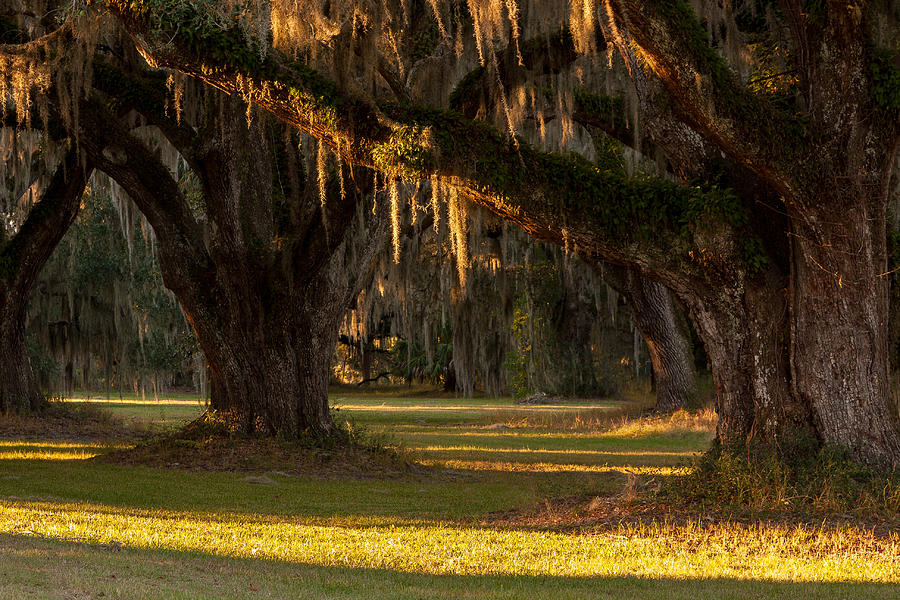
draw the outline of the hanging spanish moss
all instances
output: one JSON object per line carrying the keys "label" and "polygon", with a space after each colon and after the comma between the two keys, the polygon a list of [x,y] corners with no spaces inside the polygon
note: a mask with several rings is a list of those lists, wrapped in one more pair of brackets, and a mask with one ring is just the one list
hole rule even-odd
{"label": "hanging spanish moss", "polygon": [[398,186],[396,179],[392,178],[388,181],[391,204],[391,214],[392,238],[393,258],[395,263],[399,263],[401,250],[400,229],[400,203]]}
{"label": "hanging spanish moss", "polygon": [[[239,23],[247,43],[264,57],[270,44],[331,77],[342,89],[369,100],[421,98],[442,108],[458,84],[480,66],[484,68],[474,117],[490,121],[517,143],[520,135],[545,151],[576,151],[593,161],[601,134],[576,120],[576,88],[605,89],[610,97],[623,97],[621,119],[632,128],[635,148],[641,148],[638,99],[620,61],[604,46],[597,28],[598,7],[594,0],[431,0],[427,2],[342,0],[231,0],[217,4],[210,17],[222,28]],[[403,182],[391,177],[382,182],[375,173],[370,209],[365,218],[384,218],[392,240],[372,279],[345,320],[345,331],[361,345],[374,338],[406,340],[406,363],[412,366],[420,349],[424,360],[419,372],[440,368],[454,388],[470,395],[476,386],[497,393],[509,387],[507,361],[520,341],[528,347],[526,386],[563,389],[566,385],[540,378],[554,349],[546,330],[556,317],[545,311],[534,272],[554,273],[556,283],[592,298],[595,316],[610,311],[614,318],[619,299],[614,294],[597,295],[598,283],[578,274],[568,246],[558,255],[535,249],[504,227],[489,223],[446,181]],[[47,91],[49,73],[64,72],[63,114],[69,127],[77,123],[76,96],[90,87],[92,45],[106,33],[96,13],[86,12],[95,23],[64,69],[43,66],[40,59],[49,56],[46,42],[24,51],[16,64],[1,69],[3,90],[8,94],[24,131],[31,125],[32,103],[42,115],[39,98]],[[354,166],[341,158],[342,142],[338,142],[332,162],[327,145],[298,134],[285,159],[298,167],[283,176],[315,183],[307,188],[329,234],[327,221],[329,184],[345,199]],[[130,265],[139,261],[144,247],[153,250],[154,235],[118,186],[107,182],[104,188],[114,207]],[[203,84],[175,72],[167,77],[167,109],[178,123],[196,126],[207,102]],[[161,159],[186,190],[193,184],[186,165],[158,130],[134,117],[133,130]],[[562,66],[530,65],[525,52],[529,44],[548,44],[564,25],[577,54]],[[712,28],[733,22],[732,8],[698,1]],[[139,349],[153,328],[146,319],[115,313],[116,328],[133,321]],[[365,253],[365,228],[358,229],[353,241],[341,250],[352,263]],[[245,101],[258,92],[252,79],[237,75],[236,88]],[[428,216],[419,219],[418,190],[431,195]],[[247,101],[246,127],[256,129],[259,116]],[[129,302],[124,286],[112,286],[111,297]],[[640,156],[624,159],[633,171],[646,168]],[[199,222],[204,223],[202,196],[194,192]],[[20,181],[27,181],[29,167],[22,161]],[[70,313],[79,312],[74,298],[68,302]],[[723,52],[733,39],[727,34],[722,39]],[[311,215],[291,216],[301,223]],[[524,318],[518,330],[509,324]],[[379,184],[388,194],[379,199]]]}

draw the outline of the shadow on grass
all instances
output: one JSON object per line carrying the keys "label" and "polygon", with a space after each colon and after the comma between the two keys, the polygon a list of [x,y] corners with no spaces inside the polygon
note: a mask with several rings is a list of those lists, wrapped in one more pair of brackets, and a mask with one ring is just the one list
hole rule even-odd
{"label": "shadow on grass", "polygon": [[153,598],[267,598],[416,599],[427,598],[570,599],[581,598],[695,600],[702,598],[799,598],[816,600],[851,599],[897,599],[897,584],[830,582],[791,582],[728,578],[688,579],[620,576],[566,577],[505,575],[437,575],[368,568],[328,567],[273,560],[219,557],[201,553],[145,550],[16,536],[0,535],[0,595],[4,598],[95,597],[136,599]]}

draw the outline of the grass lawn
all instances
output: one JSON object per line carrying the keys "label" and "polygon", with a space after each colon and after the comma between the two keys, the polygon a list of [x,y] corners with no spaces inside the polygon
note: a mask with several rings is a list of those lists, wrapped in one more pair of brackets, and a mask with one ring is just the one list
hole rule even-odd
{"label": "grass lawn", "polygon": [[[653,420],[623,419],[621,402],[573,403],[551,406],[516,406],[509,400],[334,395],[337,418],[399,446],[421,462],[445,468],[376,479],[294,476],[270,471],[261,485],[246,472],[204,472],[108,464],[86,459],[130,443],[124,439],[0,438],[0,598],[366,598],[829,598],[900,598],[900,536],[855,525],[793,525],[764,520],[750,524],[703,519],[606,520],[575,523],[602,505],[614,508],[627,496],[628,473],[641,473],[652,481],[687,468],[688,460],[708,446],[714,424],[708,413]],[[175,427],[194,418],[203,408],[191,397],[145,401],[129,397],[113,400],[84,400],[124,418],[136,429]]]}

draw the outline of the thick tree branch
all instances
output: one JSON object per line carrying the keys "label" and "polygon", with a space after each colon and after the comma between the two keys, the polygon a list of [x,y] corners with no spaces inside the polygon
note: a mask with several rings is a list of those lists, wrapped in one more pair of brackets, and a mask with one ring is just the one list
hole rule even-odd
{"label": "thick tree branch", "polygon": [[32,207],[25,221],[16,234],[0,251],[0,275],[5,275],[5,284],[11,290],[25,294],[29,292],[42,268],[77,215],[81,198],[92,168],[82,166],[78,152],[70,150],[57,168],[47,187],[41,195],[41,200]]}
{"label": "thick tree branch", "polygon": [[[704,284],[712,255],[702,262],[691,258],[691,251],[706,248],[708,243],[696,227],[702,216],[739,224],[743,218],[733,196],[717,191],[708,192],[660,180],[627,178],[604,172],[579,157],[539,153],[521,141],[517,145],[484,123],[471,121],[455,113],[391,104],[376,107],[365,100],[342,94],[335,85],[305,65],[283,59],[273,50],[264,61],[244,43],[240,30],[195,30],[189,42],[182,42],[175,28],[151,29],[143,13],[134,11],[132,2],[114,0],[107,3],[131,31],[143,55],[154,66],[177,70],[262,106],[291,125],[321,140],[347,161],[406,178],[427,178],[456,188],[467,197],[524,228],[529,234],[607,261],[632,265],[659,278],[668,274],[670,287],[688,288]],[[740,278],[743,272],[730,265],[717,273]],[[715,241],[730,247],[740,242],[728,235]]]}
{"label": "thick tree branch", "polygon": [[96,60],[93,66],[94,75],[92,81],[93,88],[104,94],[111,109],[117,112],[132,110],[140,114],[151,124],[157,127],[171,144],[193,169],[197,170],[197,158],[195,154],[196,132],[189,124],[167,114],[166,107],[167,88],[164,78],[157,73],[147,72],[140,73],[133,70],[126,70],[106,61]]}
{"label": "thick tree branch", "polygon": [[[127,131],[109,111],[95,101],[82,99],[80,105],[81,146],[97,169],[102,171],[115,180],[129,195],[150,223],[160,241],[160,259],[172,267],[163,271],[165,283],[183,300],[215,311],[215,303],[210,300],[216,296],[217,285],[210,260],[204,244],[202,228],[195,220],[181,191],[167,169],[144,145]],[[199,281],[202,285],[186,285]],[[198,288],[205,291],[201,294],[197,293]]]}
{"label": "thick tree branch", "polygon": [[678,116],[737,162],[764,178],[783,195],[790,196],[794,183],[789,168],[785,167],[786,155],[796,151],[803,130],[799,123],[776,112],[770,105],[747,90],[709,42],[708,37],[689,4],[680,0],[603,0],[610,27],[616,35],[626,37],[639,54],[642,63],[659,77]]}

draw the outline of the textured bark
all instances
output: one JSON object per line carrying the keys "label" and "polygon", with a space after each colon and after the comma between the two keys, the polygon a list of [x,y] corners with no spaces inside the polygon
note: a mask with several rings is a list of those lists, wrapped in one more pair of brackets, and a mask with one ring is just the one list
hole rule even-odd
{"label": "textured bark", "polygon": [[253,311],[261,314],[261,321],[245,321],[236,317],[226,304],[214,323],[194,323],[210,365],[214,392],[211,398],[212,409],[236,412],[248,430],[260,429],[267,433],[297,434],[308,433],[318,437],[326,437],[335,431],[328,402],[328,387],[331,371],[331,361],[337,340],[340,321],[346,308],[343,297],[346,292],[336,280],[334,269],[325,269],[321,276],[310,282],[309,288],[293,295],[298,304],[273,303],[268,309],[259,306]]}
{"label": "textured bark", "polygon": [[637,274],[632,270],[603,263],[600,268],[603,280],[622,295],[631,309],[635,325],[646,343],[651,360],[657,396],[656,410],[666,412],[696,407],[698,403],[698,391],[695,367],[686,325],[674,298],[666,288]]}
{"label": "textured bark", "polygon": [[[873,462],[888,460],[900,462],[900,421],[891,396],[889,358],[889,282],[883,274],[888,271],[884,232],[872,224],[885,222],[883,215],[873,215],[869,198],[857,191],[830,205],[844,205],[840,212],[815,206],[822,200],[818,198],[792,221],[795,234],[792,238],[793,275],[791,285],[793,306],[791,328],[791,361],[795,393],[812,407],[817,429],[822,438],[849,448],[854,454]],[[809,222],[830,223],[828,227],[809,228]]]}
{"label": "textured bark", "polygon": [[719,418],[717,437],[721,444],[744,443],[754,438],[769,443],[800,434],[813,435],[815,431],[808,405],[793,394],[790,385],[788,353],[789,334],[786,303],[784,298],[771,292],[779,280],[773,276],[766,283],[758,282],[741,290],[723,290],[721,297],[712,299],[681,296],[703,341],[711,363],[717,394],[716,405]]}
{"label": "textured bark", "polygon": [[25,302],[17,299],[9,299],[0,293],[0,362],[3,366],[3,372],[0,376],[0,413],[27,413],[38,409],[42,402],[43,396],[37,384],[26,349],[24,332],[25,316]]}
{"label": "textured bark", "polygon": [[26,349],[24,332],[25,328],[27,303],[34,283],[55,248],[76,217],[90,169],[83,169],[75,153],[71,151],[61,163],[38,202],[32,209],[18,232],[0,251],[0,366],[0,413],[26,413],[38,409],[43,402],[43,395],[38,386]]}

